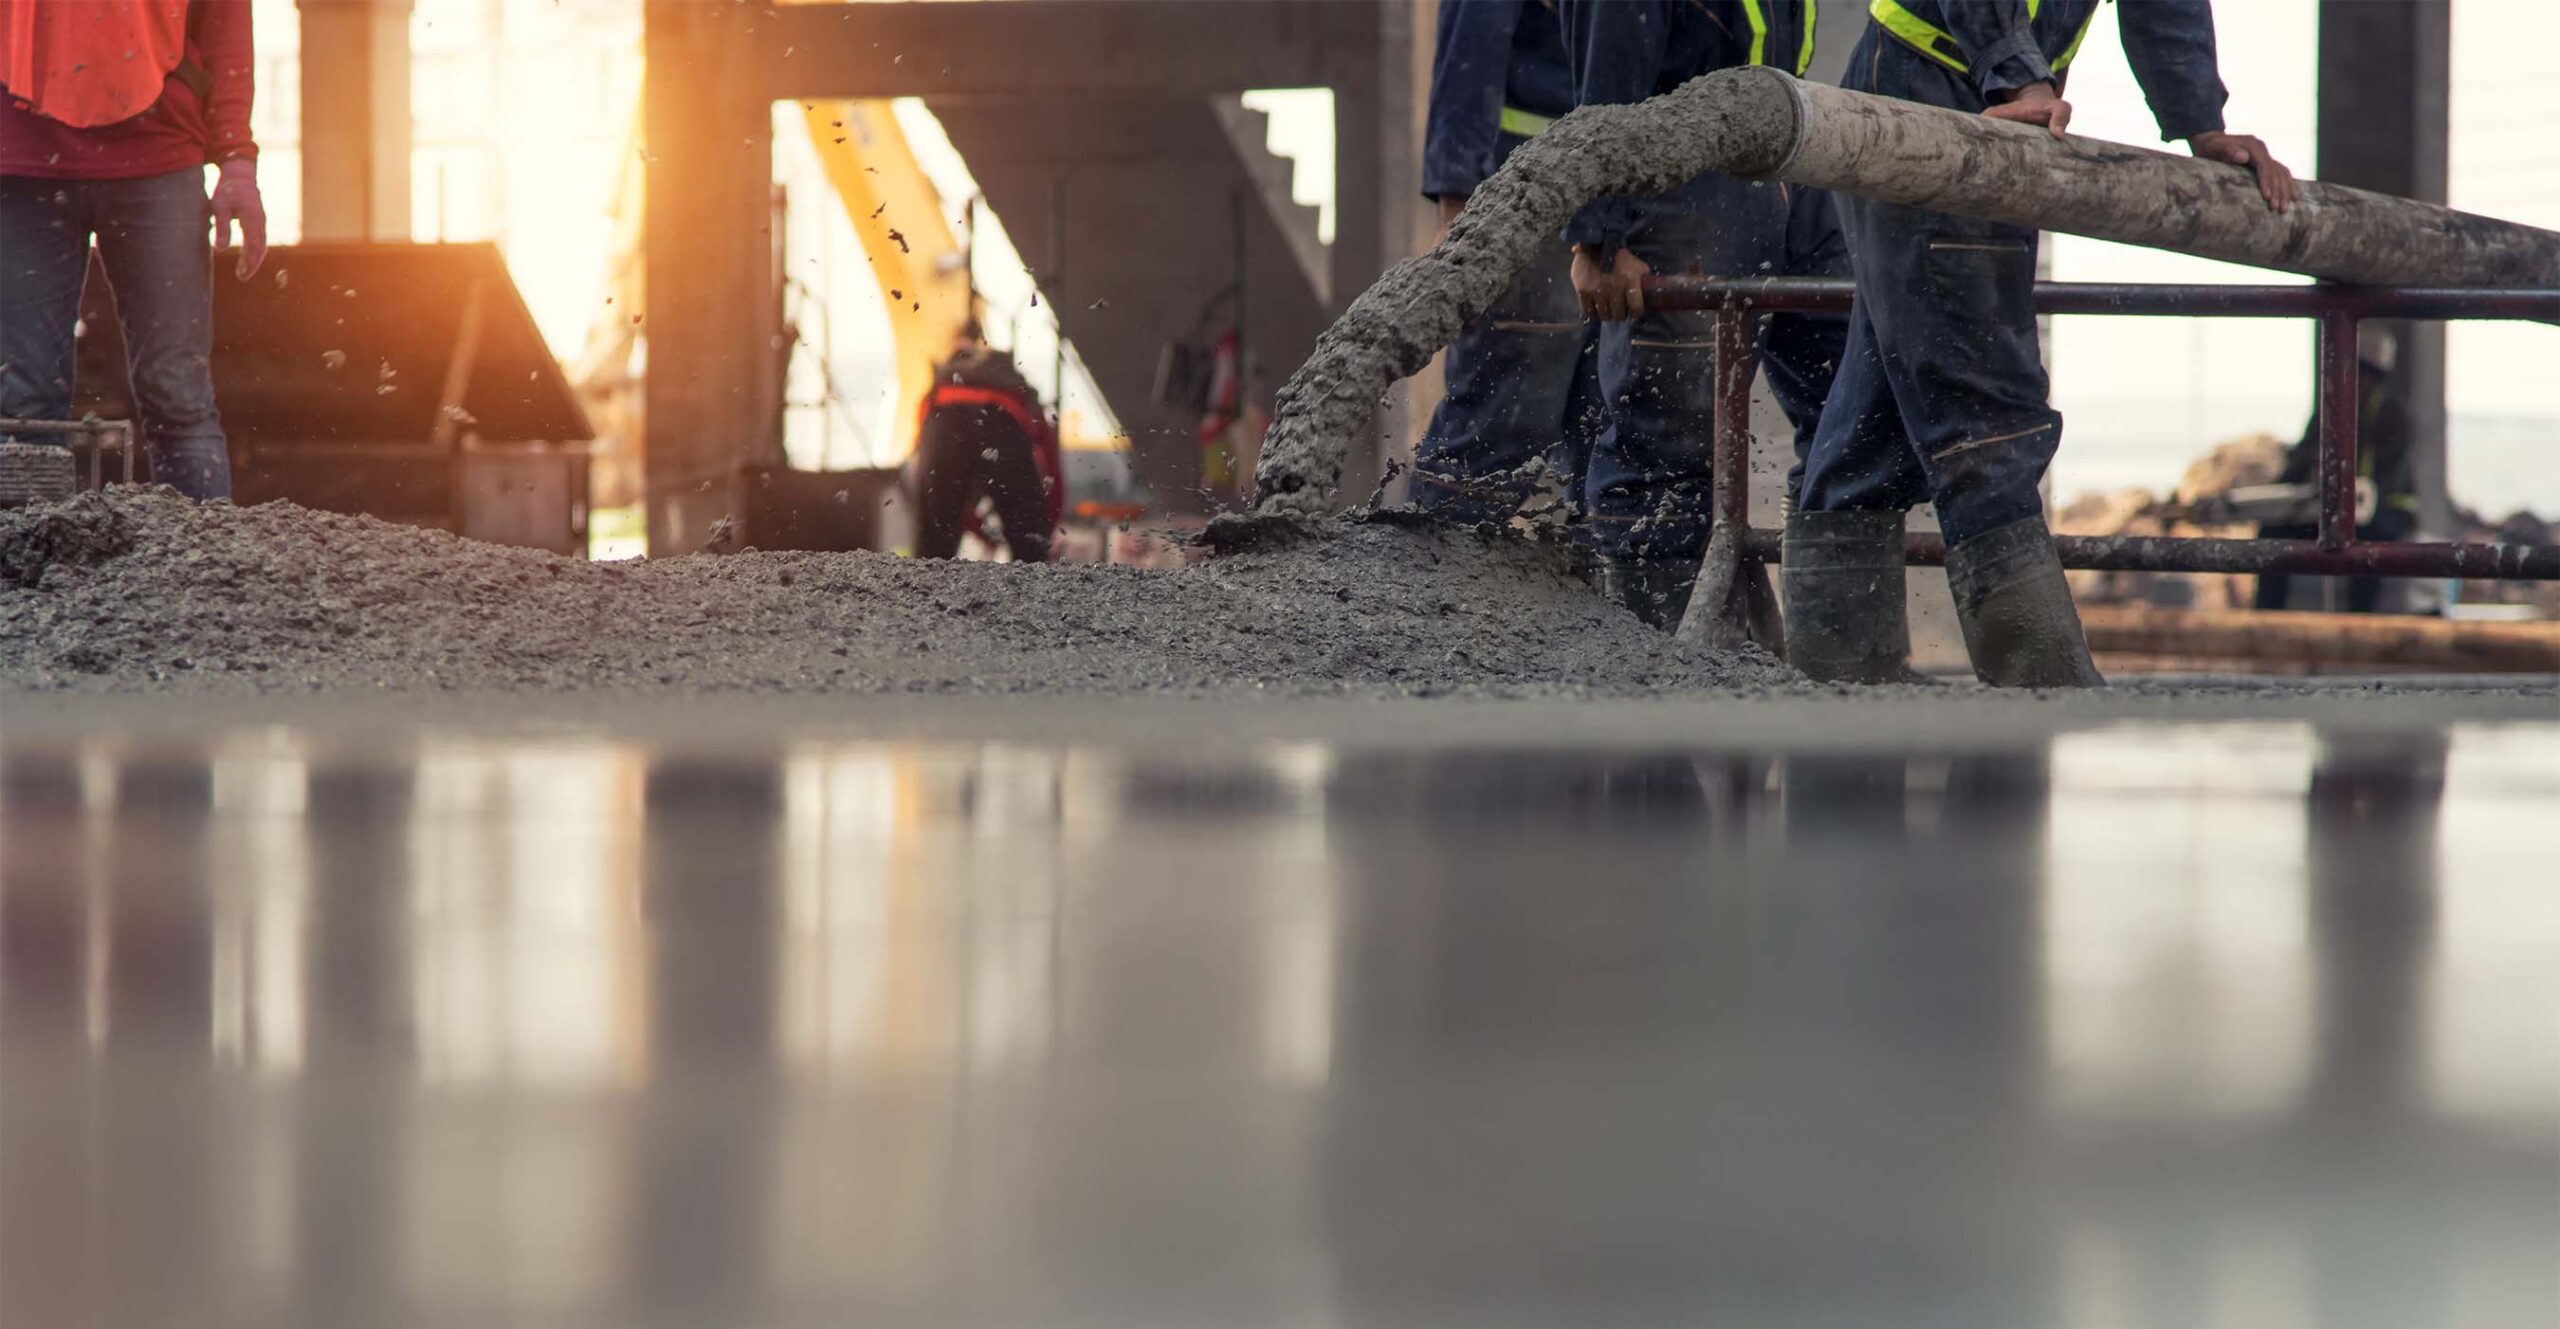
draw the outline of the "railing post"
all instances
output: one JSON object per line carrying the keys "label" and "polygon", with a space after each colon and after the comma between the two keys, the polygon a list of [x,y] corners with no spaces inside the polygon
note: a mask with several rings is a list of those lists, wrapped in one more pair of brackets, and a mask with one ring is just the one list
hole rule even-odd
{"label": "railing post", "polygon": [[2358,468],[2358,420],[2361,394],[2357,315],[2347,312],[2323,313],[2318,323],[2317,467],[2320,509],[2317,540],[2323,549],[2339,550],[2355,540]]}
{"label": "railing post", "polygon": [[1738,534],[1748,524],[1751,387],[1756,367],[1752,353],[1752,311],[1741,304],[1729,304],[1718,313],[1716,328],[1715,377],[1716,403],[1712,482],[1715,527]]}
{"label": "railing post", "polygon": [[1680,641],[1731,650],[1750,638],[1743,570],[1743,541],[1748,515],[1748,482],[1750,391],[1756,365],[1751,354],[1752,312],[1743,302],[1729,300],[1717,309],[1714,357],[1714,394],[1710,467],[1712,528],[1677,636]]}

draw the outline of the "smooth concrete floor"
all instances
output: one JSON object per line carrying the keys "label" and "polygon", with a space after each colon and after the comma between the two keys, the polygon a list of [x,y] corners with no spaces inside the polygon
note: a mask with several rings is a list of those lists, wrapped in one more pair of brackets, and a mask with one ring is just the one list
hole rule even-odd
{"label": "smooth concrete floor", "polygon": [[2560,724],[2359,726],[2288,722],[2063,726],[2037,738],[1842,748],[1215,740],[1195,744],[946,740],[744,729],[711,744],[588,728],[207,726],[176,737],[63,729],[0,739],[0,1325],[103,1325],[1628,1325],[2503,1329],[2560,1324]]}

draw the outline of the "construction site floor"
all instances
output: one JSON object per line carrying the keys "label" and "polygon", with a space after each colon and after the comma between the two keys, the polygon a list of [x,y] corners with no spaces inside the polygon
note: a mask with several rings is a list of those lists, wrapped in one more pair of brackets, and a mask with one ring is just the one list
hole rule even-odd
{"label": "construction site floor", "polygon": [[7,1325],[1091,1325],[2506,1326],[2560,1323],[2560,693],[2538,686],[2393,679],[2388,689],[2299,685],[2121,689],[2065,700],[1922,691],[1679,702],[965,698],[229,698],[0,694],[0,1314]]}

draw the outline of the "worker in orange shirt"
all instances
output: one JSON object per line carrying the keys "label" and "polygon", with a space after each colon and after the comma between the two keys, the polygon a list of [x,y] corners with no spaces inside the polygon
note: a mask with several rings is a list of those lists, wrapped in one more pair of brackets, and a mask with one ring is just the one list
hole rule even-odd
{"label": "worker in orange shirt", "polygon": [[[0,419],[65,420],[72,415],[77,324],[93,240],[114,291],[152,477],[200,501],[230,496],[230,466],[210,370],[213,238],[240,235],[233,273],[245,281],[263,262],[267,240],[250,121],[255,81],[250,0],[0,0]],[[19,440],[13,462],[60,457],[40,470],[60,498],[74,485],[69,456],[46,435]],[[203,172],[218,169],[209,196]]]}

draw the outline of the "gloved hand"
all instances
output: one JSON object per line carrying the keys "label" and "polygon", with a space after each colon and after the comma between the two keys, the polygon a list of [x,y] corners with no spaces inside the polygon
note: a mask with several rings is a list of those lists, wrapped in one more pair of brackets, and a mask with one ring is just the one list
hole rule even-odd
{"label": "gloved hand", "polygon": [[256,177],[254,158],[235,158],[221,164],[216,184],[209,199],[215,246],[230,247],[236,224],[240,251],[235,261],[235,275],[244,281],[254,276],[263,264],[267,251],[267,219]]}

